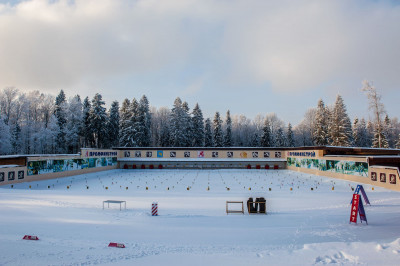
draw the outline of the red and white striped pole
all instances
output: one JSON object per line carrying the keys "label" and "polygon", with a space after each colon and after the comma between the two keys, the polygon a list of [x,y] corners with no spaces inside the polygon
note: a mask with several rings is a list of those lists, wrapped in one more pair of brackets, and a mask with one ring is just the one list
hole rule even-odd
{"label": "red and white striped pole", "polygon": [[157,202],[153,202],[152,205],[152,216],[158,216],[158,204]]}

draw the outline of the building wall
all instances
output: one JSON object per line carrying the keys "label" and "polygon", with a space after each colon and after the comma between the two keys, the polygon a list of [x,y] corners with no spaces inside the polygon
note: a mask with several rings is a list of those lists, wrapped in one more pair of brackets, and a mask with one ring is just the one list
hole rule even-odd
{"label": "building wall", "polygon": [[400,191],[400,180],[398,168],[390,167],[383,167],[371,166],[369,170],[369,178],[368,183],[374,185],[387,188],[390,189]]}
{"label": "building wall", "polygon": [[256,158],[281,158],[285,155],[284,151],[280,150],[250,150],[240,150],[228,149],[224,150],[218,149],[213,150],[211,149],[204,150],[198,149],[189,150],[159,149],[150,150],[132,149],[122,150],[119,158],[156,158],[160,159],[165,158],[227,158],[245,159]]}
{"label": "building wall", "polygon": [[[21,166],[9,168],[5,167],[0,168],[0,185],[5,185],[23,182],[57,178],[119,168],[123,168],[124,164],[128,164],[130,169],[134,163],[138,169],[143,164],[147,168],[158,168],[159,163],[165,168],[242,168],[246,168],[249,163],[254,170],[258,164],[264,170],[267,163],[270,169],[274,169],[274,165],[278,165],[279,169],[286,169],[351,181],[361,183],[369,184],[395,190],[400,191],[400,178],[398,169],[394,167],[368,166],[367,156],[324,156],[324,150],[294,150],[290,151],[261,149],[209,149],[150,149],[105,150],[82,149],[82,154],[73,156],[63,155],[44,157],[28,157],[27,166]],[[118,163],[83,169],[68,168],[53,172],[47,171],[40,173],[32,174],[31,163],[42,161],[61,160],[93,160],[97,162],[105,157],[109,158],[134,159],[126,162],[122,161]],[[162,160],[172,158],[183,159],[208,158],[208,161],[201,162],[201,166],[198,162],[174,162],[170,160]],[[218,160],[212,161],[213,158],[218,159],[236,159],[231,162]],[[10,172],[14,172],[14,179],[10,181],[8,177]],[[274,159],[286,159],[286,161],[274,161]],[[145,158],[151,158],[154,160],[146,162]],[[261,161],[267,158],[271,161]],[[142,159],[135,162],[135,158]],[[3,175],[5,180],[1,180]],[[243,159],[243,161],[236,160]]]}
{"label": "building wall", "polygon": [[26,182],[27,180],[27,169],[24,165],[19,167],[0,168],[0,186],[3,185],[13,184],[15,183]]}
{"label": "building wall", "polygon": [[266,169],[266,164],[268,169],[286,169],[286,161],[240,161],[242,162],[234,161],[231,162],[227,161],[187,161],[174,161],[160,160],[158,161],[119,161],[119,168],[132,169],[132,168],[137,169],[143,168],[148,169],[154,168],[155,169],[159,168],[161,164],[162,169],[245,169],[249,167],[249,165],[251,169]]}
{"label": "building wall", "polygon": [[[59,178],[82,174],[107,170],[118,168],[117,159],[118,152],[110,150],[99,150],[85,149],[85,153],[81,155],[64,155],[42,156],[37,156],[27,157],[27,161],[26,166],[7,168],[0,168],[0,180],[3,172],[4,174],[4,181],[0,181],[0,186],[3,185],[8,185],[17,183]],[[8,172],[15,172],[15,177],[12,181],[8,179]],[[18,172],[23,172],[23,178],[18,178]],[[106,156],[116,156],[114,157],[104,157]]]}

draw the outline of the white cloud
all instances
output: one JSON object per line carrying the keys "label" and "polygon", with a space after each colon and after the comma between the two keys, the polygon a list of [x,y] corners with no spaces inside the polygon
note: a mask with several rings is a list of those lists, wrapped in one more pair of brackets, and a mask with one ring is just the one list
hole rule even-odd
{"label": "white cloud", "polygon": [[[12,5],[0,5],[0,88],[12,85],[22,88],[54,89],[93,86],[94,81],[130,75],[137,76],[176,69],[183,72],[194,71],[193,80],[185,84],[194,84],[191,90],[198,88],[199,77],[208,77],[200,84],[214,82],[215,89],[240,85],[249,87],[269,84],[273,90],[286,92],[347,84],[359,84],[365,78],[374,80],[388,90],[397,88],[400,84],[399,72],[400,68],[400,30],[400,8],[384,1],[270,1],[230,1],[194,0],[182,1],[142,0],[134,1],[112,0],[63,0],[57,1],[31,0]],[[180,78],[178,74],[170,78]]]}

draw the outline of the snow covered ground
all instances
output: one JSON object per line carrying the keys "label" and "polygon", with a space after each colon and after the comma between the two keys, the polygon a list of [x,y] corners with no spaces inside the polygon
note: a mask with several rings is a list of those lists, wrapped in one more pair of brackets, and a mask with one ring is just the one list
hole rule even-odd
{"label": "snow covered ground", "polygon": [[[114,170],[60,179],[4,186],[0,187],[0,265],[242,265],[322,265],[327,264],[350,265],[400,265],[400,193],[366,185],[364,186],[372,205],[365,208],[369,224],[349,224],[352,189],[358,184],[285,170],[253,170]],[[246,201],[249,196],[266,198],[268,215],[225,214],[225,201],[230,200]],[[102,210],[102,201],[109,200],[126,200],[128,209],[120,211],[118,204]],[[150,216],[151,205],[155,200],[159,205],[159,217]],[[125,249],[107,247],[109,242],[125,243]],[[39,236],[39,241],[21,240],[25,234]]]}

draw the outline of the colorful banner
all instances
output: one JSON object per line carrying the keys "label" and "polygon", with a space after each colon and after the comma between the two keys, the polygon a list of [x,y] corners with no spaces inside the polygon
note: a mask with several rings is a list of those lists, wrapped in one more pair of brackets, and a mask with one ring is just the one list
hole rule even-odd
{"label": "colorful banner", "polygon": [[313,169],[321,171],[325,171],[344,174],[361,176],[368,177],[368,164],[363,162],[345,161],[334,160],[312,159],[307,159],[287,157],[287,166],[293,166],[303,168]]}
{"label": "colorful banner", "polygon": [[113,166],[117,165],[117,157],[105,157],[101,158],[91,158],[75,159],[53,160],[31,161],[28,163],[27,176],[36,175],[50,173],[67,171],[74,170],[78,170],[82,169],[109,166]]}

